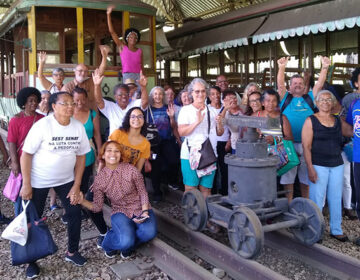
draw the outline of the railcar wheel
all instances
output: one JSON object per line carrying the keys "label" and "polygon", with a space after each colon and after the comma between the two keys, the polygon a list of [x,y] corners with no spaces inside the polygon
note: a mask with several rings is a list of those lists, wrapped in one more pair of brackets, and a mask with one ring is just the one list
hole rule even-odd
{"label": "railcar wheel", "polygon": [[291,228],[293,234],[295,238],[304,244],[308,245],[312,245],[322,238],[325,228],[325,224],[323,216],[320,210],[314,202],[309,199],[297,197],[291,202],[289,206],[289,211],[290,213],[304,218],[304,222],[302,225]]}
{"label": "railcar wheel", "polygon": [[208,218],[208,213],[206,201],[200,191],[196,189],[192,190],[184,193],[181,204],[182,206],[185,224],[192,230],[196,231],[200,231],[204,229],[206,225]]}
{"label": "railcar wheel", "polygon": [[255,213],[250,209],[246,207],[241,207],[232,214],[229,220],[228,227],[228,237],[231,245],[235,252],[241,256],[248,259],[252,259],[257,257],[260,253],[264,244],[264,234],[261,222]]}

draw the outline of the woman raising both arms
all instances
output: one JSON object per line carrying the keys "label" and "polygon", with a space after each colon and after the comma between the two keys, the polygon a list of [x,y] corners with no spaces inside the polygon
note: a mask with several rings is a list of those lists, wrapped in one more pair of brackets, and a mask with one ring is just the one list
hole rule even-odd
{"label": "woman raising both arms", "polygon": [[140,41],[140,32],[134,28],[130,28],[126,29],[124,36],[124,41],[120,40],[112,24],[111,15],[112,12],[115,7],[116,6],[112,5],[107,8],[107,19],[109,31],[114,41],[119,49],[119,52],[121,60],[123,81],[128,79],[132,79],[137,82],[140,78],[140,73],[143,69],[143,65],[142,50],[135,45]]}

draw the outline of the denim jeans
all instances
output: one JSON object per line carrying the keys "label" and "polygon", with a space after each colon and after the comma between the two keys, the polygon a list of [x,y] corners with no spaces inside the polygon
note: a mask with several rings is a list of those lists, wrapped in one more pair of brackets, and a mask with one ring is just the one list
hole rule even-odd
{"label": "denim jeans", "polygon": [[152,210],[149,210],[149,218],[142,223],[138,224],[134,222],[123,213],[117,213],[112,215],[111,218],[112,229],[108,231],[103,241],[102,246],[105,251],[118,250],[125,254],[127,254],[134,250],[137,246],[141,244],[149,241],[156,236],[157,228],[155,216]]}
{"label": "denim jeans", "polygon": [[324,204],[325,198],[327,198],[330,216],[330,230],[331,234],[335,235],[339,235],[344,234],[341,227],[342,219],[342,198],[343,180],[344,164],[336,167],[328,167],[313,165],[318,177],[316,183],[309,182],[311,183],[309,184],[310,190],[309,191],[310,199],[315,202],[321,211]]}

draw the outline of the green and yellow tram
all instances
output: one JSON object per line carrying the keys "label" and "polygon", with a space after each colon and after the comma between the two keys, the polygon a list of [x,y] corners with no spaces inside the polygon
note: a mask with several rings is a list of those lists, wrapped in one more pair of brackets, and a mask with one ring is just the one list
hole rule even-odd
{"label": "green and yellow tram", "polygon": [[98,45],[108,45],[112,51],[109,55],[103,85],[103,94],[111,96],[113,86],[121,80],[121,63],[118,51],[108,30],[106,15],[106,10],[109,5],[115,5],[115,9],[112,15],[113,24],[117,34],[123,34],[125,30],[131,26],[137,28],[141,34],[141,40],[137,45],[143,50],[143,63],[149,82],[149,87],[155,86],[156,81],[155,16],[157,9],[138,0],[116,0],[108,1],[78,0],[74,1],[64,0],[19,0],[14,2],[0,20],[0,117],[2,121],[2,127],[6,128],[8,120],[19,111],[15,98],[16,94],[23,86],[32,86],[43,89],[37,76],[38,58],[38,53],[46,50],[47,58],[45,69],[45,75],[51,80],[52,69],[59,67],[64,68],[66,75],[65,83],[73,78],[73,70],[76,64],[81,63],[88,65],[91,71],[100,65],[101,55]]}

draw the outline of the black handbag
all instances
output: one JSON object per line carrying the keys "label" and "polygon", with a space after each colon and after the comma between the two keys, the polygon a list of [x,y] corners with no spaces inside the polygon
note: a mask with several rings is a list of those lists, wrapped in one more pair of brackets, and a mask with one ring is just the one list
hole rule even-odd
{"label": "black handbag", "polygon": [[208,129],[208,137],[202,144],[202,146],[199,152],[200,152],[201,155],[198,167],[197,169],[200,170],[205,168],[213,164],[217,161],[217,158],[214,152],[211,142],[209,138],[210,130],[210,114],[208,106],[207,109]]}
{"label": "black handbag", "polygon": [[[159,147],[161,140],[152,112],[151,107],[149,106],[146,113],[146,120],[147,124],[146,131],[146,138],[150,143],[151,147],[151,151],[156,154],[158,153]],[[151,122],[150,120],[149,113],[151,117]]]}
{"label": "black handbag", "polygon": [[28,230],[28,236],[27,243],[23,246],[13,242],[11,242],[11,246],[12,264],[13,266],[34,262],[39,259],[44,258],[49,255],[54,254],[58,249],[55,243],[47,226],[44,222],[45,218],[39,220],[36,208],[31,200],[27,209],[29,216],[30,226]]}

